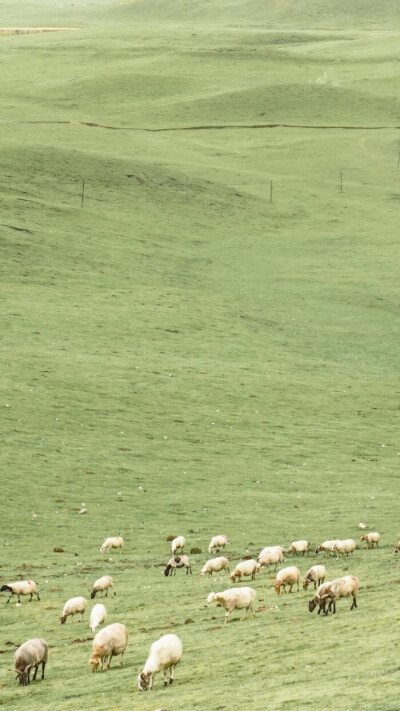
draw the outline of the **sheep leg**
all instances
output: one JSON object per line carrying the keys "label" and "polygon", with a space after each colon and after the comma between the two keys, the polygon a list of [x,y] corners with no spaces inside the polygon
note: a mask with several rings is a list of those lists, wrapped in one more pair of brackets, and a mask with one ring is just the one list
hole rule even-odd
{"label": "sheep leg", "polygon": [[44,672],[46,663],[44,660],[42,663],[42,673],[41,677],[43,681],[45,677],[44,676]]}
{"label": "sheep leg", "polygon": [[39,664],[35,665],[34,670],[34,674],[32,680],[35,681],[36,679],[38,668]]}
{"label": "sheep leg", "polygon": [[352,610],[354,607],[357,608],[356,598],[357,597],[353,596],[353,602],[350,609]]}

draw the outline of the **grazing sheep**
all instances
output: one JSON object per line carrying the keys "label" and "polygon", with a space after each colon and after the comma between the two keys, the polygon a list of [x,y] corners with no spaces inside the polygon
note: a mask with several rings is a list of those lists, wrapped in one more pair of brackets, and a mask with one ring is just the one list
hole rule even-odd
{"label": "grazing sheep", "polygon": [[114,592],[114,596],[117,594],[113,586],[113,580],[111,576],[105,575],[95,581],[91,593],[91,599],[94,599],[97,593],[106,591],[106,596],[108,596],[108,589],[111,588]]}
{"label": "grazing sheep", "polygon": [[209,553],[213,552],[217,552],[219,549],[223,548],[227,545],[229,545],[227,538],[225,535],[219,535],[212,537],[212,538],[208,547],[208,551]]}
{"label": "grazing sheep", "polygon": [[164,571],[164,575],[167,576],[174,574],[176,574],[176,569],[186,567],[186,574],[192,573],[191,567],[189,559],[185,554],[181,556],[175,556],[171,558],[166,567]]}
{"label": "grazing sheep", "polygon": [[114,623],[105,627],[97,633],[93,641],[92,655],[89,662],[92,668],[92,672],[95,672],[99,666],[104,670],[110,669],[111,664],[111,657],[121,654],[121,667],[123,664],[123,657],[128,641],[128,631],[124,624]]}
{"label": "grazing sheep", "polygon": [[87,604],[87,600],[83,597],[79,596],[68,600],[65,604],[63,610],[61,618],[60,617],[61,625],[65,623],[68,616],[71,616],[71,623],[73,620],[73,616],[76,614],[80,614],[82,618],[78,621],[82,621],[84,612],[85,612]]}
{"label": "grazing sheep", "polygon": [[174,538],[171,543],[171,550],[173,555],[173,557],[178,549],[179,549],[183,550],[185,543],[185,537],[183,536],[179,536],[175,538]]}
{"label": "grazing sheep", "polygon": [[394,553],[399,553],[400,551],[400,541],[399,541],[396,546],[394,550]]}
{"label": "grazing sheep", "polygon": [[297,591],[299,591],[299,587],[300,573],[299,569],[295,566],[291,566],[282,569],[277,573],[275,583],[269,587],[274,587],[277,593],[280,594],[281,587],[283,589],[283,593],[286,593],[286,586],[289,585],[289,593],[291,593],[293,585],[297,582]]}
{"label": "grazing sheep", "polygon": [[[152,690],[153,686],[153,676],[163,669],[164,674],[164,686],[173,683],[175,666],[179,663],[182,655],[182,643],[178,636],[174,634],[166,634],[151,645],[149,655],[143,669],[138,675],[138,687],[140,691]],[[167,673],[169,669],[169,683],[167,679]]]}
{"label": "grazing sheep", "polygon": [[107,612],[104,604],[99,603],[95,604],[91,611],[90,616],[89,628],[90,628],[92,632],[95,632],[98,627],[106,620],[107,616]]}
{"label": "grazing sheep", "polygon": [[344,557],[345,554],[347,557],[354,552],[356,545],[354,539],[347,539],[342,541],[340,540],[336,541],[336,542],[332,549],[332,552],[336,553],[336,557],[338,558],[340,553]]}
{"label": "grazing sheep", "polygon": [[314,584],[314,589],[323,583],[326,577],[326,569],[324,565],[315,565],[310,568],[307,572],[305,578],[303,582],[303,589],[306,590],[309,584],[312,583]]}
{"label": "grazing sheep", "polygon": [[261,567],[265,567],[269,568],[269,565],[275,565],[274,571],[276,571],[278,563],[284,563],[284,549],[280,546],[271,546],[263,549],[260,554],[257,560]]}
{"label": "grazing sheep", "polygon": [[113,548],[120,548],[120,552],[122,552],[124,541],[122,537],[118,536],[116,537],[110,537],[106,539],[100,548],[100,552],[105,553],[103,552],[108,552]]}
{"label": "grazing sheep", "polygon": [[18,595],[18,603],[20,603],[20,596],[30,595],[30,601],[32,601],[33,594],[36,594],[37,599],[40,600],[37,588],[37,584],[33,581],[29,580],[30,581],[19,581],[12,583],[8,583],[4,585],[0,588],[0,592],[8,591],[11,593],[7,601],[8,604],[13,595]]}
{"label": "grazing sheep", "polygon": [[44,679],[44,672],[45,666],[48,660],[49,646],[45,640],[39,638],[35,638],[24,643],[16,650],[14,657],[15,665],[15,669],[20,685],[26,686],[30,684],[30,673],[33,666],[34,668],[33,682],[35,681],[39,665],[42,664],[42,679]]}
{"label": "grazing sheep", "polygon": [[207,561],[200,572],[199,576],[204,577],[207,573],[211,578],[213,572],[218,572],[222,570],[226,570],[229,574],[228,560],[224,557],[221,556]]}
{"label": "grazing sheep", "polygon": [[378,547],[380,539],[380,534],[377,532],[371,532],[361,536],[360,540],[361,542],[366,541],[368,550],[369,549],[374,547],[374,546]]}
{"label": "grazing sheep", "polygon": [[234,571],[230,575],[232,582],[236,582],[236,578],[240,581],[242,575],[246,576],[251,575],[251,579],[254,580],[256,573],[258,573],[261,568],[260,563],[253,559],[248,559],[237,564]]}
{"label": "grazing sheep", "polygon": [[[350,609],[357,608],[356,596],[358,591],[359,582],[356,576],[348,575],[323,584],[319,587],[315,596],[309,603],[309,611],[312,612],[318,604],[319,608],[318,615],[322,610],[326,616],[332,610],[334,615],[336,611],[336,601],[343,597],[352,597],[353,601]],[[326,609],[326,602],[329,602],[328,609]]]}
{"label": "grazing sheep", "polygon": [[241,620],[242,621],[246,616],[249,609],[252,611],[252,616],[255,617],[254,606],[256,591],[250,587],[244,587],[240,588],[232,588],[219,593],[211,592],[206,600],[208,604],[216,600],[218,606],[224,607],[226,611],[225,624],[226,624],[229,616],[233,610],[245,608],[245,613]]}
{"label": "grazing sheep", "polygon": [[288,549],[287,548],[284,552],[285,555],[290,555],[288,554],[293,553],[293,555],[299,555],[300,553],[304,556],[304,552],[309,552],[309,542],[306,540],[298,540],[300,541],[296,541],[292,542]]}
{"label": "grazing sheep", "polygon": [[315,552],[317,555],[320,551],[324,551],[325,556],[328,555],[333,555],[334,553],[334,548],[336,544],[338,541],[337,539],[333,539],[331,540],[327,540],[325,541],[316,548]]}

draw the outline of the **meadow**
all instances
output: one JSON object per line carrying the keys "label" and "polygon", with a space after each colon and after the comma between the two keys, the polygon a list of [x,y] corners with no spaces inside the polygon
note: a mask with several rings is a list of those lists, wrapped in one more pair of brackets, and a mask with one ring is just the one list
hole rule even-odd
{"label": "meadow", "polygon": [[[400,166],[398,74],[400,15],[397,2],[306,2],[143,0],[60,3],[2,2],[2,28],[69,27],[73,30],[0,35],[2,55],[0,130],[0,203],[2,331],[1,348],[2,481],[0,503],[0,584],[27,577],[37,581],[42,601],[15,605],[0,594],[0,705],[17,710],[29,695],[31,710],[86,707],[98,711],[218,709],[305,709],[388,711],[398,710],[400,563],[392,551],[400,533],[396,499],[400,458],[398,366],[400,321],[398,297]],[[359,521],[382,534],[380,549],[368,551],[360,542],[351,560],[310,555],[296,561],[303,575],[312,563],[325,562],[330,579],[350,572],[360,579],[358,609],[350,612],[350,600],[339,601],[335,617],[308,613],[311,590],[279,596],[270,587],[275,575],[263,571],[252,584],[257,591],[257,616],[240,623],[238,613],[224,626],[224,610],[206,604],[208,592],[231,587],[226,573],[211,580],[198,578],[212,534],[226,533],[230,564],[265,547],[307,537],[314,547],[327,538],[360,538]],[[88,663],[93,637],[87,622],[59,625],[63,604],[70,596],[88,595],[95,578],[111,573],[118,596],[105,599],[109,621],[125,623],[131,635],[123,669],[116,659],[109,672],[92,674]],[[164,691],[160,674],[151,693],[139,694],[136,680],[152,642],[169,630],[178,633],[185,649],[172,686]],[[14,650],[27,639],[39,636],[52,645],[45,681],[20,688],[12,672]],[[191,555],[193,575],[162,576],[170,551],[167,536],[181,534],[202,553]],[[125,550],[102,555],[98,549],[106,536],[123,535]],[[78,515],[83,502],[89,514]]]}

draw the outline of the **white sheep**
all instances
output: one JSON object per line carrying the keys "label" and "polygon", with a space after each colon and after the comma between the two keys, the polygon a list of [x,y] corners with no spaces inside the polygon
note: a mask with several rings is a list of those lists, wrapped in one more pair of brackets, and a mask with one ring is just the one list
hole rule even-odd
{"label": "white sheep", "polygon": [[326,577],[326,569],[324,565],[315,565],[310,567],[305,576],[303,583],[303,589],[306,590],[309,584],[312,583],[314,584],[314,589],[323,583]]}
{"label": "white sheep", "polygon": [[121,553],[123,548],[124,542],[123,538],[119,536],[115,537],[110,537],[106,539],[100,548],[100,552],[105,553],[103,552],[108,552],[112,549],[115,548],[119,548]]}
{"label": "white sheep", "polygon": [[230,575],[232,582],[236,582],[237,578],[240,581],[242,575],[246,576],[250,576],[253,581],[257,572],[258,573],[261,568],[260,563],[253,559],[247,559],[249,560],[242,561],[237,564],[234,571]]}
{"label": "white sheep", "polygon": [[204,577],[207,573],[211,578],[213,572],[218,572],[222,570],[226,570],[229,574],[228,560],[224,557],[221,556],[207,561],[200,572],[199,576]]}
{"label": "white sheep", "polygon": [[316,548],[315,553],[317,554],[321,551],[323,551],[325,555],[333,555],[334,553],[334,548],[336,544],[338,541],[338,539],[333,539],[331,540],[327,540],[325,541]]}
{"label": "white sheep", "polygon": [[240,588],[233,588],[220,592],[211,592],[206,600],[208,604],[216,600],[218,606],[224,607],[226,611],[225,624],[226,624],[229,616],[234,609],[245,609],[245,613],[241,620],[242,621],[246,616],[249,609],[252,611],[252,616],[255,617],[254,606],[256,591],[250,587],[244,587]]}
{"label": "white sheep", "polygon": [[121,654],[121,667],[123,664],[123,657],[128,641],[128,631],[125,625],[118,623],[114,623],[105,627],[97,633],[93,641],[92,655],[89,662],[92,668],[92,672],[95,672],[99,666],[104,670],[110,669],[111,664],[111,657]]}
{"label": "white sheep", "polygon": [[280,594],[281,588],[283,588],[283,592],[286,593],[286,586],[289,586],[289,593],[291,593],[293,585],[297,582],[297,591],[299,591],[299,587],[300,573],[299,569],[295,566],[291,566],[282,569],[277,573],[275,583],[269,587],[274,587],[277,593]]}
{"label": "white sheep", "polygon": [[110,587],[113,591],[115,597],[116,592],[113,586],[113,580],[111,576],[105,575],[94,582],[91,594],[91,599],[94,599],[97,593],[106,591],[106,596],[108,596],[108,590]]}
{"label": "white sheep", "polygon": [[378,532],[369,532],[369,533],[362,535],[360,539],[361,542],[366,541],[368,550],[369,549],[375,547],[373,546],[379,547],[380,535]]}
{"label": "white sheep", "polygon": [[[309,603],[309,611],[312,612],[318,604],[319,608],[318,615],[322,610],[326,616],[332,610],[334,615],[336,611],[336,601],[343,597],[352,597],[353,601],[350,609],[357,608],[356,596],[358,591],[359,583],[358,579],[352,575],[348,575],[323,584],[319,587],[315,596]],[[326,603],[329,601],[328,609],[326,609]]]}
{"label": "white sheep", "polygon": [[345,540],[338,540],[332,548],[332,552],[336,553],[336,557],[338,558],[340,553],[340,555],[349,557],[349,555],[353,553],[356,547],[355,541],[352,539],[347,539]]}
{"label": "white sheep", "polygon": [[30,675],[32,667],[34,667],[33,681],[35,681],[39,665],[42,664],[42,674],[41,678],[44,679],[44,674],[45,666],[48,660],[49,646],[45,640],[39,638],[35,638],[24,643],[17,649],[14,656],[15,666],[15,671],[19,680],[20,685],[26,686],[30,684]]}
{"label": "white sheep", "polygon": [[34,581],[29,580],[27,581],[18,581],[13,583],[9,583],[5,584],[0,588],[0,592],[8,591],[11,593],[7,601],[8,603],[13,595],[18,595],[18,603],[20,603],[20,595],[25,596],[30,595],[30,600],[31,602],[34,593],[39,601],[40,599],[38,592],[37,585]]}
{"label": "white sheep", "polygon": [[225,535],[219,535],[212,537],[212,538],[208,547],[208,553],[215,552],[220,549],[226,547],[224,546],[229,545],[227,538]]}
{"label": "white sheep", "polygon": [[192,573],[191,567],[188,556],[184,555],[179,556],[175,556],[170,559],[164,571],[164,575],[167,577],[172,574],[176,574],[176,569],[186,567],[186,574]]}
{"label": "white sheep", "polygon": [[304,552],[309,552],[309,542],[306,540],[298,540],[300,541],[296,541],[292,542],[288,549],[284,550],[285,555],[290,555],[288,554],[293,553],[293,555],[299,555],[300,553],[304,556]]}
{"label": "white sheep", "polygon": [[274,571],[276,571],[278,563],[284,563],[284,549],[280,546],[270,546],[264,548],[260,553],[257,560],[261,567],[265,567],[269,568],[269,565],[275,565]]}
{"label": "white sheep", "polygon": [[183,536],[178,536],[172,540],[171,545],[171,550],[173,555],[175,555],[176,551],[179,549],[183,550],[185,543],[185,537]]}
{"label": "white sheep", "polygon": [[70,599],[65,603],[62,614],[60,620],[62,625],[65,623],[68,616],[71,616],[71,623],[73,620],[73,616],[80,613],[81,617],[79,621],[82,621],[84,612],[85,612],[87,604],[87,600],[82,596],[78,596]]}
{"label": "white sheep", "polygon": [[[164,674],[164,686],[173,683],[175,666],[179,663],[182,655],[182,643],[178,636],[174,634],[166,634],[151,645],[149,655],[143,669],[138,675],[138,687],[140,691],[152,690],[153,686],[153,676],[163,669]],[[169,670],[169,683],[166,675]]]}
{"label": "white sheep", "polygon": [[92,609],[90,615],[89,627],[93,633],[98,627],[106,620],[107,616],[107,612],[104,604],[96,603]]}

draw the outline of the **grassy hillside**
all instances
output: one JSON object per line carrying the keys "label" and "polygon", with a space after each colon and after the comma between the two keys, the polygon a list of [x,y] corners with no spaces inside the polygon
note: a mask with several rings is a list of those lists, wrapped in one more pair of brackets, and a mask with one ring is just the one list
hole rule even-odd
{"label": "grassy hillside", "polygon": [[[79,703],[98,710],[264,708],[395,710],[398,706],[397,634],[399,563],[391,551],[400,531],[395,504],[399,466],[398,309],[399,101],[397,95],[397,19],[395,5],[381,4],[372,19],[385,33],[364,33],[372,4],[337,4],[333,24],[313,22],[322,3],[308,3],[302,25],[298,21],[301,3],[269,4],[273,20],[256,20],[257,2],[198,4],[186,26],[177,3],[137,3],[5,4],[4,25],[79,26],[74,32],[3,36],[0,233],[2,244],[2,467],[0,583],[28,577],[38,582],[41,601],[16,605],[1,594],[0,704],[16,710],[28,697],[31,709],[76,709]],[[308,613],[309,591],[278,597],[270,587],[273,572],[257,576],[257,618],[239,623],[237,612],[224,628],[222,609],[204,606],[209,591],[231,586],[226,574],[209,581],[198,578],[212,534],[227,533],[230,564],[267,546],[306,537],[313,545],[332,537],[360,539],[359,521],[383,535],[379,550],[357,549],[352,560],[326,559],[329,579],[349,572],[360,577],[359,609],[350,612],[350,601],[339,601],[337,615],[324,619]],[[109,622],[125,622],[131,635],[124,668],[92,676],[88,663],[92,645],[88,622],[60,625],[59,616],[68,597],[88,594],[96,577],[112,573],[118,596],[106,600]],[[139,694],[136,678],[152,642],[166,631],[175,631],[183,640],[184,654],[174,686],[164,691],[158,675],[152,694]],[[16,646],[39,635],[52,645],[46,680],[23,690],[10,673]],[[185,534],[188,548],[202,548],[192,557],[194,576],[163,577],[171,534]],[[120,534],[125,538],[124,552],[103,556],[98,549],[106,536]],[[239,28],[229,27],[250,9],[255,17]],[[321,556],[296,561],[302,573]],[[78,515],[83,501],[90,513]]]}

